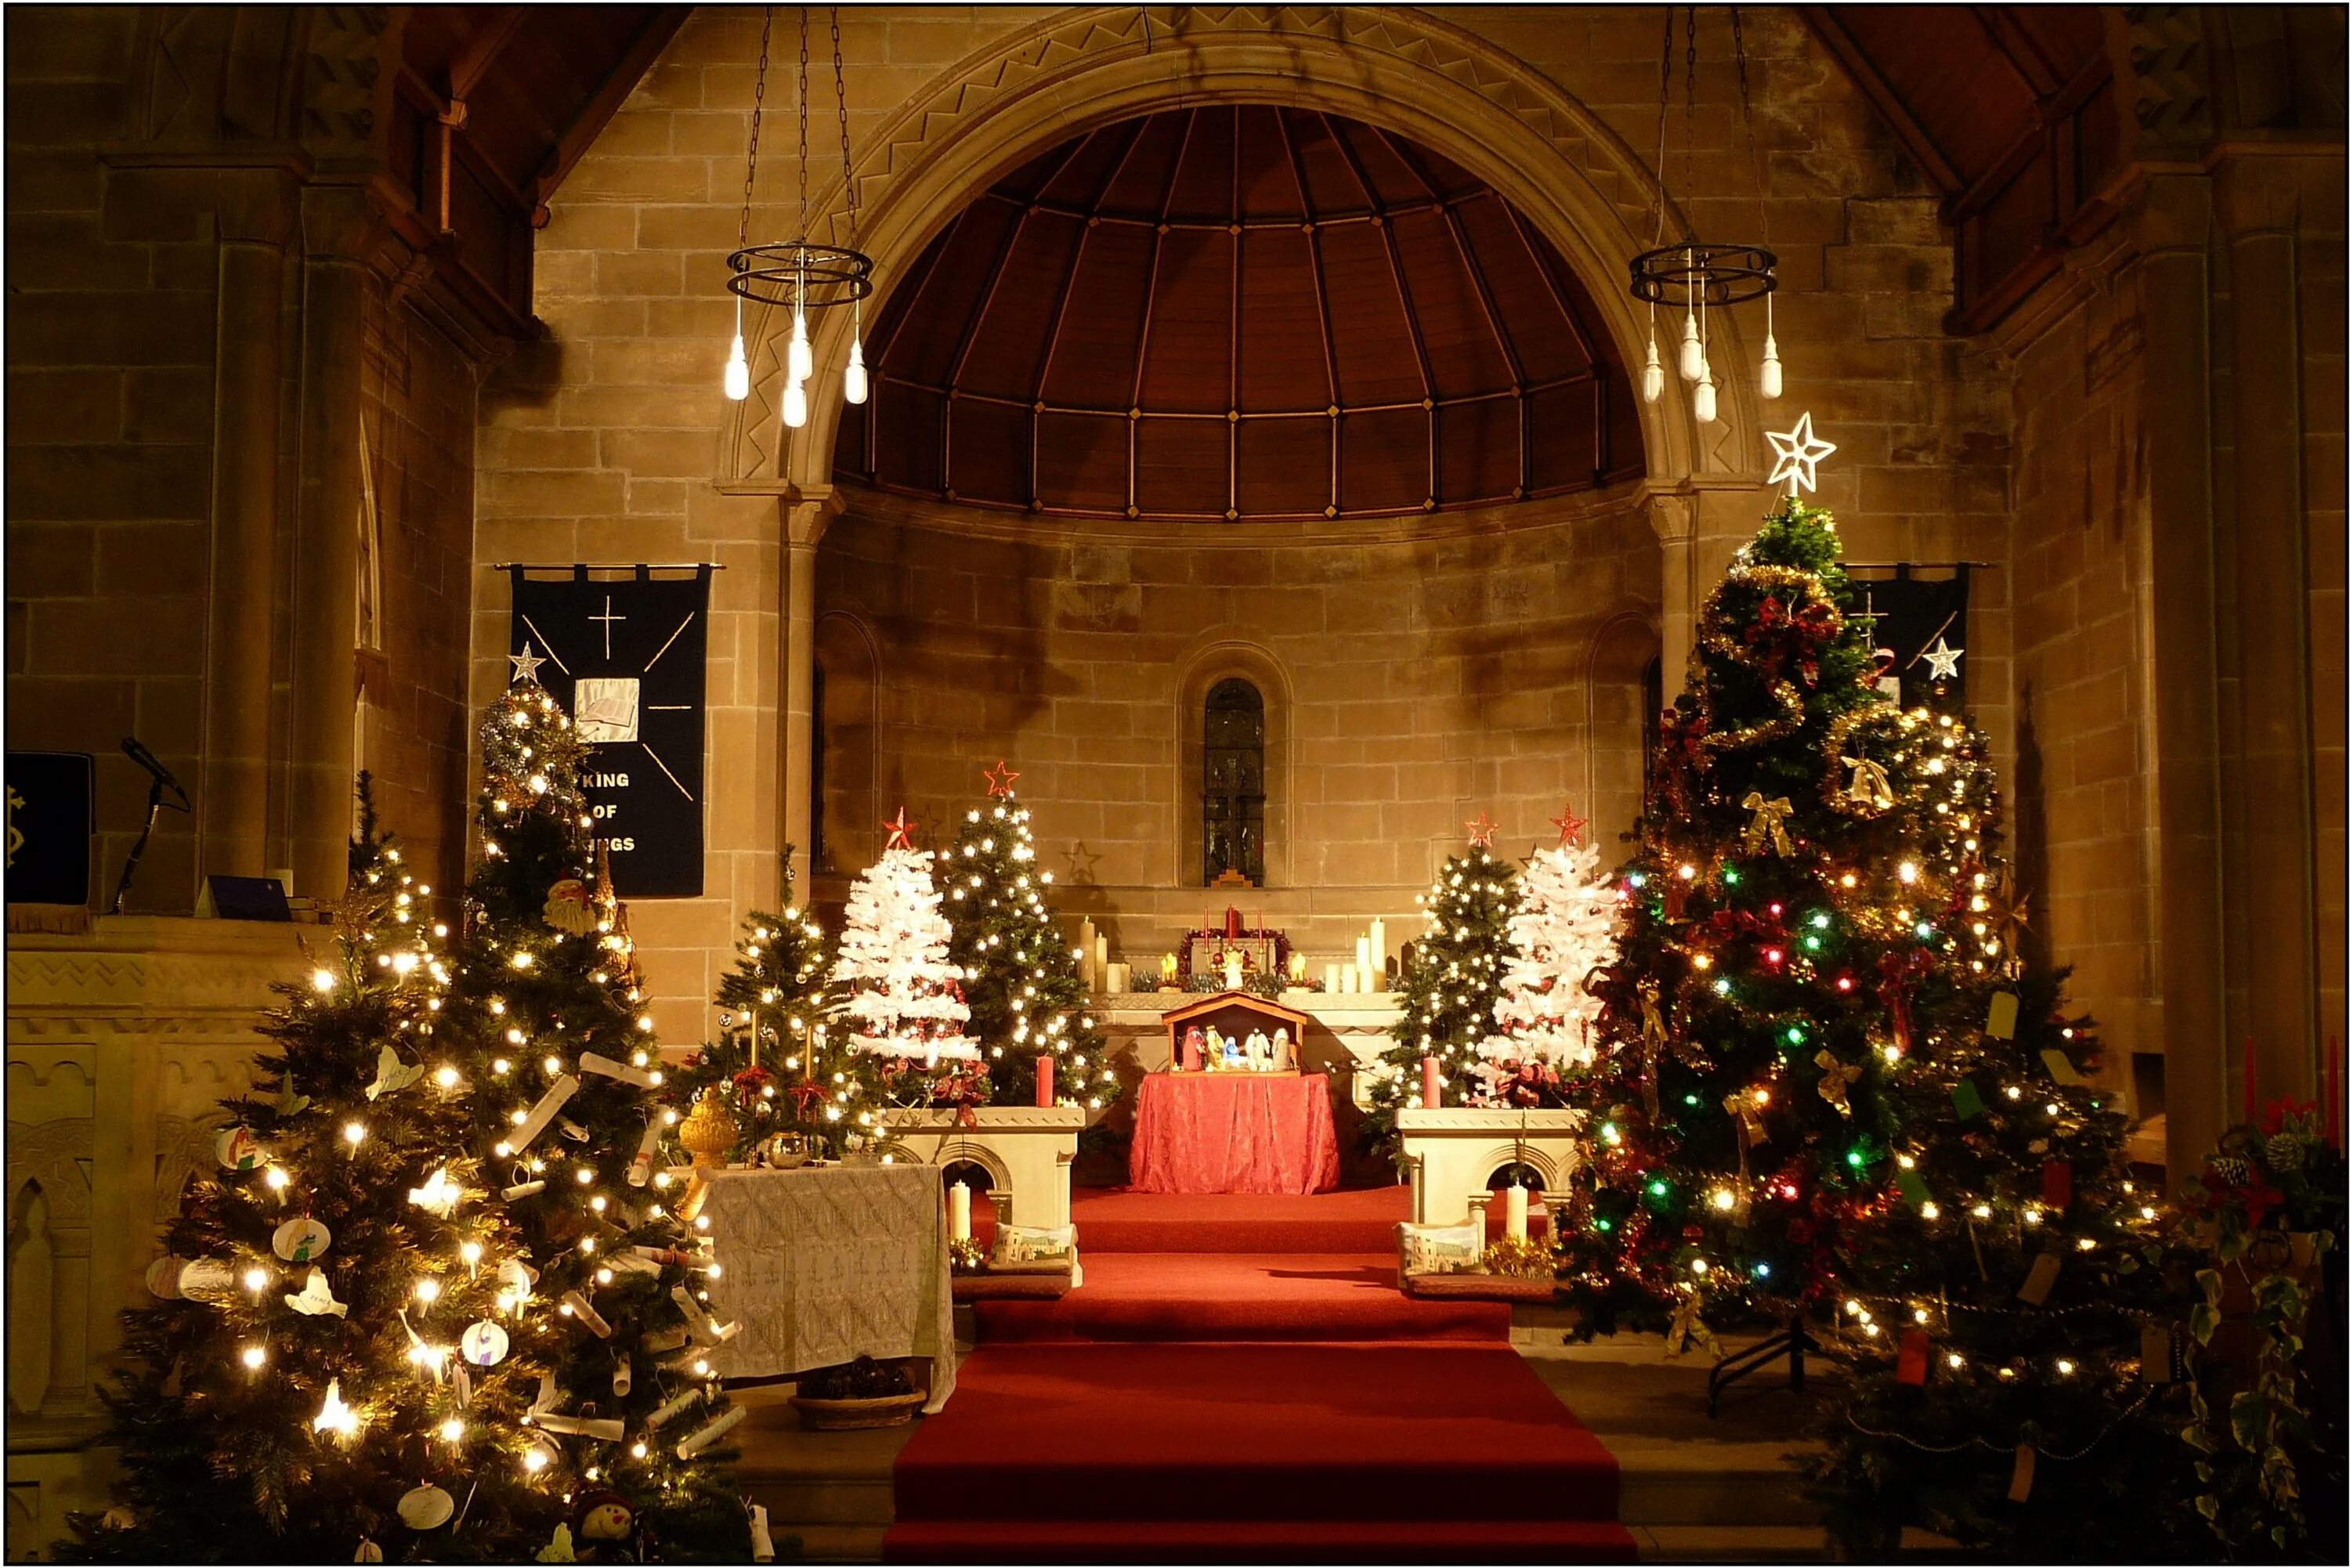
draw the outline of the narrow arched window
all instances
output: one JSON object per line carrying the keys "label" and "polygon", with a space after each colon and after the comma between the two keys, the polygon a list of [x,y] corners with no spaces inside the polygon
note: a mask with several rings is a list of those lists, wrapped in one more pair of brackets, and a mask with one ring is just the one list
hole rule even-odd
{"label": "narrow arched window", "polygon": [[1265,800],[1265,718],[1263,699],[1253,683],[1232,677],[1215,683],[1205,699],[1202,759],[1202,842],[1204,849],[1204,882],[1211,884],[1229,872],[1236,872],[1254,886],[1263,885]]}

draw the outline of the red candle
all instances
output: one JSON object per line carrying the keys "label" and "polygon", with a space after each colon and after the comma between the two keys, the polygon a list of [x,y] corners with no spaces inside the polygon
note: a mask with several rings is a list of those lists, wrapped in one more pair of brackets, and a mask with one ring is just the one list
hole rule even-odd
{"label": "red candle", "polygon": [[2258,1124],[2256,1048],[2253,1040],[2248,1037],[2244,1045],[2243,1070],[2243,1093],[2242,1123],[2249,1127]]}
{"label": "red candle", "polygon": [[1227,940],[1237,940],[1241,935],[1241,918],[1240,913],[1235,907],[1228,907],[1225,916],[1224,934]]}
{"label": "red candle", "polygon": [[1441,1105],[1440,1081],[1438,1060],[1434,1055],[1423,1057],[1422,1071],[1422,1102],[1426,1108],[1439,1108]]}
{"label": "red candle", "polygon": [[1035,1103],[1038,1107],[1051,1108],[1055,1104],[1054,1079],[1054,1058],[1047,1054],[1037,1058],[1035,1076]]}

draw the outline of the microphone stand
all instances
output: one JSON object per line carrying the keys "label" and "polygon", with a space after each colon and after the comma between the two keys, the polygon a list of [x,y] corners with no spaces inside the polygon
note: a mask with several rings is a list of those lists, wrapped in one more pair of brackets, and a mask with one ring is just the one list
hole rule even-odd
{"label": "microphone stand", "polygon": [[[140,834],[129,853],[107,914],[120,915],[124,901],[165,802],[164,798],[167,784],[165,776],[151,767],[146,819]],[[171,809],[185,812],[190,809],[185,794],[173,784],[170,789],[181,798]],[[148,765],[133,752],[133,760]]]}

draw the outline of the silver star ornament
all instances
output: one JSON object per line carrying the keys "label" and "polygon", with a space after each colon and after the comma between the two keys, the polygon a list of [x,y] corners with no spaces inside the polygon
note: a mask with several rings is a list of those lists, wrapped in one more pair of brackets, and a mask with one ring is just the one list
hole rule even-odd
{"label": "silver star ornament", "polygon": [[536,681],[536,670],[546,660],[535,655],[531,642],[526,639],[525,648],[520,654],[509,655],[510,661],[515,666],[514,681],[518,683],[525,680]]}
{"label": "silver star ornament", "polygon": [[1819,462],[1838,449],[1835,444],[1817,438],[1814,432],[1811,414],[1807,411],[1800,416],[1793,431],[1764,433],[1777,459],[1768,483],[1789,482],[1789,494],[1816,490],[1816,474]]}
{"label": "silver star ornament", "polygon": [[1953,649],[1948,644],[1946,637],[1939,637],[1934,647],[1926,650],[1923,656],[1929,666],[1930,678],[1939,680],[1953,680],[1957,679],[1959,660],[1965,651],[1963,648]]}

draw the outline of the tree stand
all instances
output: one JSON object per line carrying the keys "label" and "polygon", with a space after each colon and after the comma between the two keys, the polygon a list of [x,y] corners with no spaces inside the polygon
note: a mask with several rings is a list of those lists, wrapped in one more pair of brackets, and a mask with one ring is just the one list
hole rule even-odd
{"label": "tree stand", "polygon": [[1783,1356],[1788,1363],[1789,1390],[1800,1395],[1804,1386],[1805,1356],[1806,1351],[1824,1351],[1824,1347],[1812,1336],[1800,1313],[1791,1315],[1788,1327],[1718,1363],[1708,1376],[1708,1417],[1718,1417],[1720,1397],[1730,1386]]}

